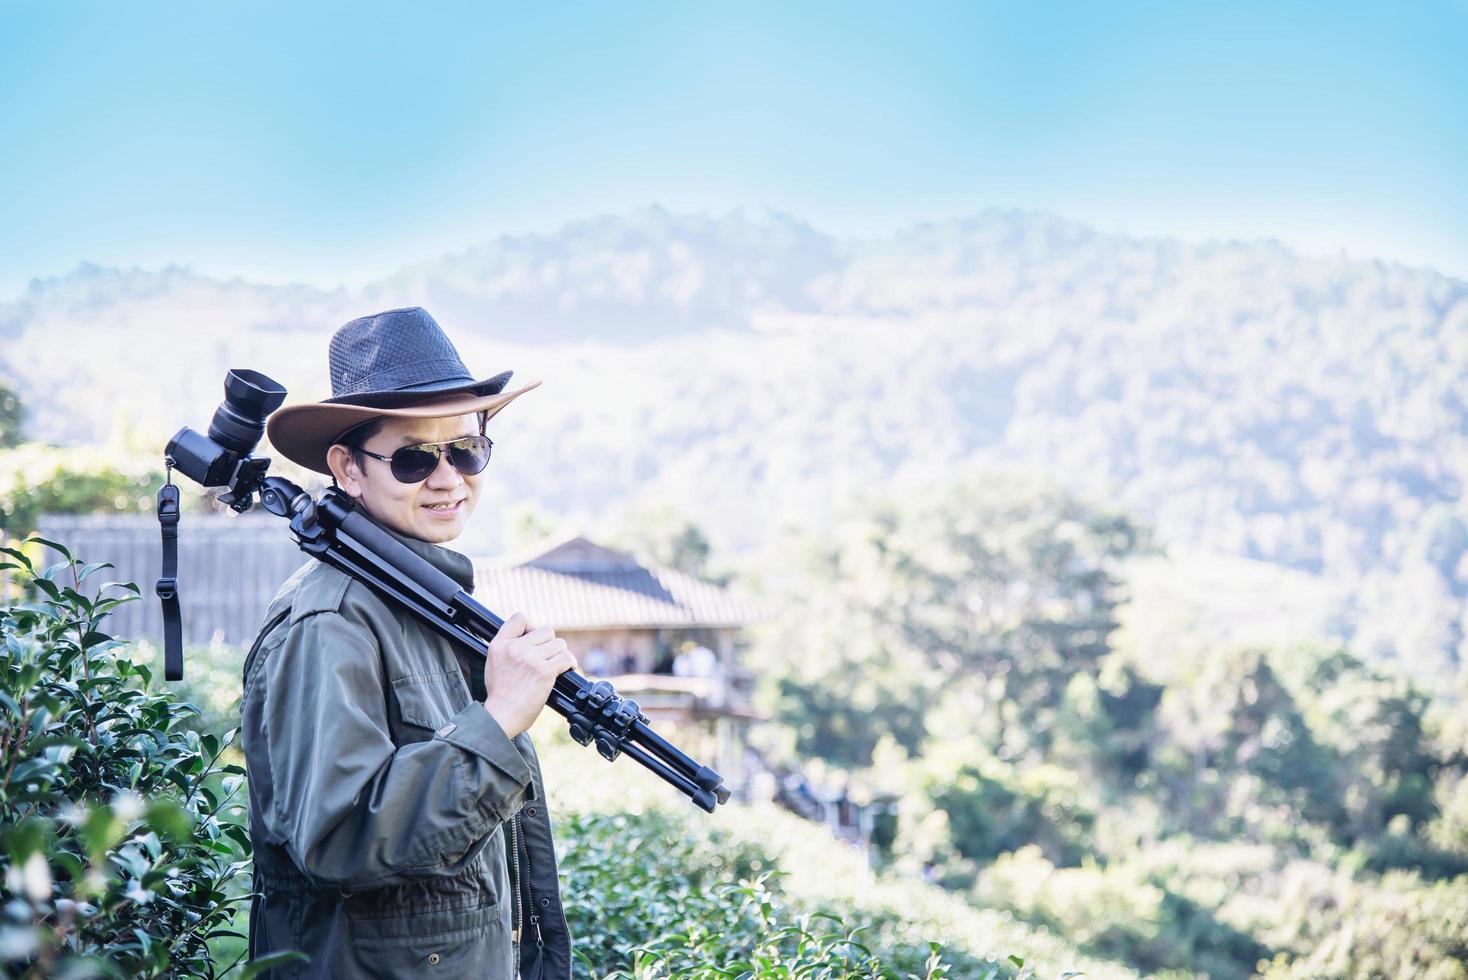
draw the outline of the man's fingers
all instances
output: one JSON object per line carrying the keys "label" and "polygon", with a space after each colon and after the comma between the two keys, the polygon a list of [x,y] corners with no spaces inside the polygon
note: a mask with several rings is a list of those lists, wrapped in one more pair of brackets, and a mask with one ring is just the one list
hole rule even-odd
{"label": "man's fingers", "polygon": [[547,663],[557,676],[558,675],[568,670],[572,670],[578,667],[577,661],[573,654],[568,650],[563,650],[550,659]]}

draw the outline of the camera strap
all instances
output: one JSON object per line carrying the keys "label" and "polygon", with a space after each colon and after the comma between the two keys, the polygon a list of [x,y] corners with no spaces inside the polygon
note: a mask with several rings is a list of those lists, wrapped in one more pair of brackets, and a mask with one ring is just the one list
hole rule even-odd
{"label": "camera strap", "polygon": [[164,621],[165,678],[170,681],[182,680],[183,673],[182,628],[177,576],[177,555],[179,512],[179,490],[171,481],[172,459],[166,459],[166,480],[157,497],[157,513],[161,531],[162,557],[161,576],[157,582],[155,591],[161,603]]}

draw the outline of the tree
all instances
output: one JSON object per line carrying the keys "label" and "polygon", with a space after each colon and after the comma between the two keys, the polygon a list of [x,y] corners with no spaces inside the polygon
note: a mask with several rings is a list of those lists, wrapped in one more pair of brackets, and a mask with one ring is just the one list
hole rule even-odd
{"label": "tree", "polygon": [[794,572],[785,576],[786,614],[766,635],[764,660],[778,692],[777,712],[796,729],[799,750],[849,765],[870,763],[870,748],[885,733],[914,753],[928,736],[927,720],[944,701],[963,706],[953,713],[1003,756],[1043,755],[1070,676],[1095,672],[1116,623],[1115,610],[1121,598],[1117,565],[1140,544],[1140,530],[1124,517],[1092,508],[1038,479],[971,468],[943,485],[908,487],[855,503],[830,538],[807,540],[790,560]]}
{"label": "tree", "polygon": [[651,502],[632,507],[624,511],[597,535],[609,544],[643,556],[654,563],[721,584],[726,584],[728,576],[714,576],[709,574],[708,563],[712,548],[707,535],[679,506],[665,502]]}
{"label": "tree", "polygon": [[1360,789],[1376,796],[1370,780],[1353,789],[1361,774],[1344,759],[1347,738],[1321,726],[1319,706],[1340,691],[1334,658],[1307,666],[1313,654],[1298,652],[1293,656],[1244,647],[1208,655],[1191,681],[1168,687],[1159,710],[1166,730],[1157,765],[1165,802],[1180,827],[1206,836],[1235,834],[1258,840],[1276,833],[1286,837],[1310,821],[1340,833],[1347,828],[1353,809],[1368,808]]}

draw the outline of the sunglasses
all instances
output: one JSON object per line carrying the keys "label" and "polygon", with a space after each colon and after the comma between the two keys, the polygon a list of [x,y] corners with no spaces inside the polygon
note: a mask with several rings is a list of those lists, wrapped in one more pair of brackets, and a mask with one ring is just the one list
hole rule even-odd
{"label": "sunglasses", "polygon": [[357,447],[360,452],[375,459],[389,462],[392,474],[399,482],[410,484],[422,482],[437,469],[441,456],[446,454],[451,465],[459,473],[466,476],[477,474],[484,470],[491,456],[492,440],[485,435],[474,435],[440,443],[424,443],[405,446],[386,456]]}

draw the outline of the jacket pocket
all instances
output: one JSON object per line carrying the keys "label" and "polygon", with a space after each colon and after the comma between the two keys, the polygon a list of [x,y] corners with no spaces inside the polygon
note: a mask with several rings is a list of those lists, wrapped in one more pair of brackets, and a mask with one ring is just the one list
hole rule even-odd
{"label": "jacket pocket", "polygon": [[440,673],[410,675],[394,679],[391,683],[393,696],[398,706],[399,716],[403,724],[430,731],[439,729],[455,714],[469,704],[470,697],[460,672],[456,669]]}
{"label": "jacket pocket", "polygon": [[430,912],[379,917],[353,917],[348,921],[351,934],[350,953],[354,968],[349,975],[373,978],[437,977],[508,977],[513,975],[513,946],[498,902],[473,908],[436,909]]}

